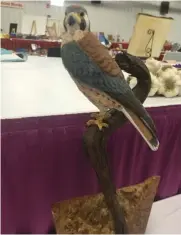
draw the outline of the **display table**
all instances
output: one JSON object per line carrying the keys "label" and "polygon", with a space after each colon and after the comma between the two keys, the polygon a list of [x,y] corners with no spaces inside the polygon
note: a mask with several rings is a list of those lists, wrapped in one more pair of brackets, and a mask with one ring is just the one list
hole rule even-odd
{"label": "display table", "polygon": [[[128,49],[129,43],[128,42],[124,42],[116,43],[116,42],[112,44],[112,48],[116,48],[119,47],[120,43],[122,45],[122,49]],[[164,51],[168,51],[171,50],[171,45],[165,45],[164,47]]]}
{"label": "display table", "polygon": [[148,223],[147,229],[146,230],[146,234],[181,234],[180,217],[181,219],[181,195],[176,195],[178,196],[171,197],[167,199],[156,202],[153,205]]}
{"label": "display table", "polygon": [[31,49],[31,44],[35,44],[39,46],[43,49],[48,49],[54,47],[60,47],[60,42],[56,41],[40,40],[22,39],[12,38],[10,39],[1,39],[1,48],[3,48],[16,51],[17,49],[22,48],[27,49],[27,50]]}
{"label": "display table", "polygon": [[[2,38],[1,41],[1,47],[7,49],[16,51],[17,49],[22,48],[27,49],[27,50],[31,49],[31,44],[36,44],[42,48],[43,49],[47,49],[55,47],[60,47],[61,43],[57,41],[39,40],[24,39],[14,38],[8,39]],[[112,43],[112,47],[110,48],[118,48],[120,45],[121,43],[121,48],[127,50],[129,45],[129,43],[127,42],[122,42],[118,43]],[[164,48],[164,51],[170,50],[171,48],[171,46],[170,45],[166,45]]]}
{"label": "display table", "polygon": [[[42,49],[48,49],[54,47],[60,47],[61,43],[57,41],[39,40],[25,39],[13,38],[9,39],[5,38],[2,38],[1,41],[1,47],[7,49],[11,50],[15,50],[20,48],[31,49],[31,44],[35,44],[39,45]],[[128,47],[128,43],[123,42],[118,44],[119,47],[119,44],[122,44],[122,48],[125,49],[129,48]],[[117,43],[113,43],[113,47],[117,47]]]}
{"label": "display table", "polygon": [[[30,57],[26,63],[2,63],[2,151],[1,155],[2,173],[2,233],[47,233],[52,224],[51,205],[55,202],[73,197],[96,193],[100,190],[98,184],[96,176],[84,152],[82,138],[86,122],[90,117],[90,113],[98,110],[81,94],[68,74],[63,68],[61,59],[36,57]],[[108,144],[108,150],[110,154],[110,162],[113,178],[117,187],[125,186],[140,182],[152,175],[161,175],[161,180],[157,195],[161,199],[177,194],[181,186],[181,108],[181,99],[150,98],[145,103],[155,122],[161,146],[157,152],[152,152],[131,124],[127,123],[124,127],[115,132],[111,137]],[[150,107],[159,105],[162,107]]]}

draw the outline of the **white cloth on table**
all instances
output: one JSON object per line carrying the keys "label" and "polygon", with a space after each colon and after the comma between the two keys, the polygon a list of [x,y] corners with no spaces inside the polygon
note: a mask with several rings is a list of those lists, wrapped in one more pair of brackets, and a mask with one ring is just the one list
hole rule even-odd
{"label": "white cloth on table", "polygon": [[[15,118],[39,116],[44,116],[68,114],[83,113],[95,112],[99,110],[80,92],[66,70],[64,69],[61,58],[53,58],[33,56],[29,56],[27,61],[23,63],[2,63],[2,75],[1,79],[2,89],[2,101],[1,116],[3,119],[8,118]],[[159,98],[155,97],[153,98],[147,98],[144,104],[147,107],[181,104],[181,97],[169,99],[163,97]]]}

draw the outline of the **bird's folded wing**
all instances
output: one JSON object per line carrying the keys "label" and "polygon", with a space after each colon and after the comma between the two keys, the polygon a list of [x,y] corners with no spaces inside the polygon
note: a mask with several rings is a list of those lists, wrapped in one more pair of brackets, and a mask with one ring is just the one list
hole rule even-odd
{"label": "bird's folded wing", "polygon": [[100,42],[93,33],[89,32],[86,32],[83,37],[78,40],[77,41],[78,45],[82,48],[83,51],[87,53],[87,54],[103,71],[111,76],[119,76],[122,78],[124,78],[124,76],[121,70],[114,59],[111,57],[108,51]]}

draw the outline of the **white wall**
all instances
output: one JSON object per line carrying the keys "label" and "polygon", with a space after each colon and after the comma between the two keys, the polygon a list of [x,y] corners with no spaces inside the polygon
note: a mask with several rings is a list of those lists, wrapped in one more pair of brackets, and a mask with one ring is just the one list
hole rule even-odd
{"label": "white wall", "polygon": [[1,28],[7,33],[9,33],[9,24],[12,23],[17,23],[18,25],[17,31],[20,32],[21,28],[21,22],[23,11],[22,9],[12,8],[5,7],[1,7]]}
{"label": "white wall", "polygon": [[41,16],[45,16],[49,14],[53,17],[52,18],[63,20],[64,14],[64,8],[61,8],[53,6],[49,9],[46,8],[46,2],[40,1],[21,1],[22,4],[23,2],[24,8],[22,9],[18,9],[5,7],[1,7],[1,27],[5,32],[9,32],[9,24],[12,23],[18,23],[18,27],[17,31],[20,32],[22,27],[22,22],[23,16],[24,14],[31,15]]}
{"label": "white wall", "polygon": [[[103,31],[107,34],[120,34],[122,39],[123,37],[126,42],[130,38],[136,18],[137,13],[142,12],[151,14],[155,15],[159,15],[159,7],[160,3],[152,1],[152,2],[126,2],[123,1],[119,2],[113,2],[115,3],[108,2],[104,3],[100,6],[97,5],[95,6],[87,2],[83,4],[86,8],[88,12],[91,23],[91,31]],[[24,9],[22,10],[10,8],[2,8],[2,16],[1,14],[2,21],[1,26],[4,30],[9,31],[9,24],[10,22],[19,24],[18,30],[20,31],[22,22],[22,15],[24,14],[44,16],[48,15],[48,14],[57,19],[63,21],[64,15],[64,7],[59,7],[51,6],[51,8],[46,9],[46,2],[40,1],[23,1]],[[171,31],[168,37],[168,40],[176,41],[181,43],[181,33],[179,32],[181,27],[180,25],[181,19],[181,3],[171,2],[171,7],[173,7],[168,15],[169,16],[175,19],[173,23]]]}

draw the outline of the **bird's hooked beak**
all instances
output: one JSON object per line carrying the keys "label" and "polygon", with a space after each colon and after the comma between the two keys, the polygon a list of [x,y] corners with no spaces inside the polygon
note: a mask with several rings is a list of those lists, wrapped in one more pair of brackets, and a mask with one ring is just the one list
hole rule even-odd
{"label": "bird's hooked beak", "polygon": [[70,31],[78,30],[79,29],[83,31],[85,30],[89,30],[89,23],[87,15],[83,12],[79,13],[75,12],[73,12],[69,13],[66,17],[66,19],[65,24],[64,24],[67,29],[69,28]]}
{"label": "bird's hooked beak", "polygon": [[79,14],[75,13],[70,13],[68,16],[67,22],[69,26],[74,26],[72,25],[79,24],[80,26],[81,22],[81,18]]}

